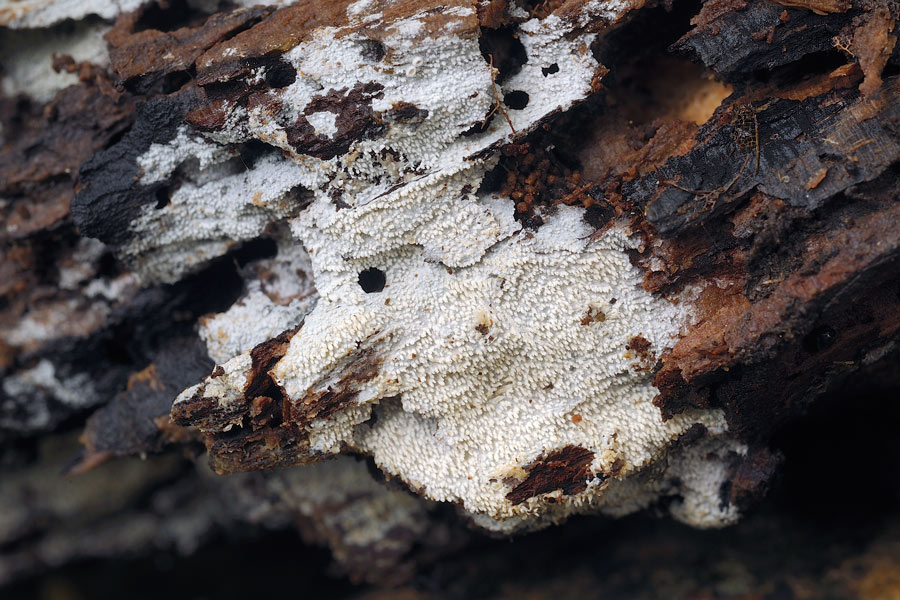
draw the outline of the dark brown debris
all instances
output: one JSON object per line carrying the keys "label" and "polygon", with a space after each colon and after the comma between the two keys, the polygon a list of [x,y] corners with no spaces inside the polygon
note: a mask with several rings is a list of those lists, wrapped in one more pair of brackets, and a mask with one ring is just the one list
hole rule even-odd
{"label": "dark brown debris", "polygon": [[[289,398],[269,373],[286,352],[292,339],[301,328],[302,324],[252,348],[250,353],[252,365],[247,375],[247,384],[242,397],[226,404],[204,397],[202,388],[192,397],[171,406],[171,420],[175,425],[200,428],[208,450],[212,467],[222,473],[307,463],[316,460],[302,454],[308,447],[306,428],[312,420],[326,418],[355,401],[361,385],[378,376],[381,360],[373,347],[364,347],[353,356],[334,383],[325,385],[325,390],[312,392],[301,398]],[[211,376],[216,377],[217,368]]]}
{"label": "dark brown debris", "polygon": [[388,117],[398,122],[406,124],[420,124],[427,118],[429,113],[427,109],[422,109],[411,103],[402,101],[393,104],[391,109],[388,113]]}
{"label": "dark brown debris", "polygon": [[210,467],[218,474],[224,474],[253,471],[306,464],[314,462],[318,459],[309,456],[309,443],[307,434],[300,429],[290,424],[284,424],[280,426],[262,428],[255,431],[250,428],[235,427],[233,431],[225,433],[205,436],[205,442],[209,458]]}
{"label": "dark brown debris", "polygon": [[510,18],[507,11],[509,4],[508,0],[479,0],[477,7],[477,13],[480,26],[489,29],[497,29],[507,24]]}
{"label": "dark brown debris", "polygon": [[38,106],[26,99],[0,98],[0,118],[6,143],[0,150],[0,193],[6,201],[0,211],[0,243],[16,240],[53,228],[67,221],[70,203],[73,196],[75,178],[82,163],[103,149],[131,126],[134,113],[134,100],[130,95],[116,93],[104,72],[88,67],[81,71],[82,84],[62,89],[48,105]]}
{"label": "dark brown debris", "polygon": [[[204,397],[202,388],[191,398],[171,405],[171,422],[184,427],[197,427],[213,436],[227,432],[234,426],[248,427],[254,431],[267,426],[271,428],[280,426],[283,422],[283,411],[287,410],[283,391],[268,373],[284,355],[292,338],[303,325],[286,331],[271,339],[257,345],[250,351],[251,365],[243,397],[223,407],[217,400]],[[214,378],[224,375],[224,370],[218,365],[210,375]]]}
{"label": "dark brown debris", "polygon": [[566,495],[573,495],[582,492],[591,476],[589,467],[594,456],[594,452],[581,447],[571,445],[549,452],[524,468],[528,474],[525,480],[517,484],[506,496],[513,504],[520,504],[528,499],[542,494],[559,490]]}
{"label": "dark brown debris", "polygon": [[627,348],[634,351],[645,358],[652,344],[641,335],[636,336],[632,337],[627,346]]}
{"label": "dark brown debris", "polygon": [[606,316],[603,311],[591,305],[579,323],[583,326],[588,326],[594,323],[601,323],[606,320]]}
{"label": "dark brown debris", "polygon": [[726,482],[721,491],[723,502],[742,508],[746,508],[765,496],[781,462],[783,457],[765,448],[751,449],[745,456],[735,456]]}
{"label": "dark brown debris", "polygon": [[313,393],[299,400],[291,400],[286,410],[286,419],[302,426],[317,418],[326,418],[337,411],[354,402],[359,392],[359,387],[378,376],[381,361],[374,349],[370,348],[356,354],[351,365],[341,376],[336,383],[327,387],[326,391]]}
{"label": "dark brown debris", "polygon": [[[383,129],[383,124],[371,108],[372,101],[382,96],[383,85],[373,82],[363,84],[358,84],[351,89],[332,90],[325,95],[312,98],[296,122],[285,129],[288,143],[300,154],[307,154],[325,160],[346,153],[351,145],[358,140],[367,139],[377,136]],[[330,137],[318,133],[307,119],[307,116],[321,112],[334,113],[334,123],[336,130]]]}

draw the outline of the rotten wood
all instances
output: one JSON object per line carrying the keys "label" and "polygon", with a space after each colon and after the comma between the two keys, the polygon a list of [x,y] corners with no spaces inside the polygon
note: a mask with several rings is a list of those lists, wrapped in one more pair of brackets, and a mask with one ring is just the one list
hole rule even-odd
{"label": "rotten wood", "polygon": [[[684,3],[635,4],[634,23],[656,10],[668,20],[658,41],[639,37],[627,52],[609,53],[600,40],[591,49],[609,71],[586,105],[555,118],[526,139],[508,145],[485,187],[515,200],[517,217],[528,228],[542,226],[535,209],[561,204],[584,206],[586,221],[600,232],[616,219],[627,220],[643,241],[632,255],[649,291],[672,298],[699,285],[698,319],[668,353],[657,356],[639,335],[622,350],[637,353],[657,388],[660,419],[670,419],[691,408],[722,408],[732,433],[749,445],[747,456],[732,463],[721,501],[743,507],[764,494],[781,461],[771,442],[830,388],[846,389],[895,359],[900,336],[900,205],[900,53],[897,46],[898,5],[893,0],[708,0],[692,15]],[[280,58],[317,25],[343,23],[348,1],[190,13],[171,30],[149,20],[161,2],[119,17],[106,37],[111,55],[108,69],[58,56],[54,66],[79,75],[79,84],[63,89],[48,104],[0,96],[3,143],[0,160],[0,376],[10,378],[48,360],[61,380],[86,377],[95,383],[98,398],[85,406],[60,405],[47,390],[26,399],[10,398],[0,387],[2,449],[28,446],[42,431],[81,426],[88,453],[67,467],[71,472],[96,472],[111,456],[161,453],[205,443],[214,470],[223,473],[287,466],[309,461],[308,424],[355,402],[359,386],[375,377],[382,365],[374,349],[362,348],[331,386],[322,385],[301,398],[287,398],[269,372],[288,347],[291,331],[254,347],[245,398],[228,410],[197,397],[176,408],[174,425],[165,418],[176,393],[213,369],[192,330],[201,315],[227,309],[243,290],[237,252],[174,285],[141,287],[113,255],[137,213],[178,181],[139,186],[136,159],[152,145],[169,142],[183,125],[208,133],[224,127],[225,105],[264,106],[269,91],[291,84],[299,75]],[[365,86],[318,96],[287,132],[297,152],[332,158],[381,127],[370,106],[384,91]],[[576,445],[549,450],[525,468],[526,478],[510,479],[508,498],[518,505],[540,494],[579,494],[592,474],[593,453]],[[479,1],[473,25],[462,34],[486,37],[518,23],[505,0]],[[25,317],[53,325],[45,338],[20,342],[11,333]],[[324,110],[336,112],[337,134],[328,140],[316,133],[305,115]],[[529,15],[542,18],[568,14],[578,2],[526,2]],[[429,114],[412,103],[398,102],[387,117],[416,127]],[[339,535],[323,525],[337,509],[325,506],[304,526],[321,540]],[[193,470],[166,466],[165,477],[191,490],[199,484]],[[271,75],[253,87],[236,85],[236,79],[264,65]],[[95,288],[115,282],[126,290],[113,301],[98,301]],[[111,245],[82,260],[84,235]],[[367,49],[376,62],[385,50],[373,28]],[[29,409],[47,405],[50,419],[35,427]],[[27,528],[3,543],[24,545],[37,528]],[[707,97],[705,101],[677,107],[665,97]],[[85,272],[77,287],[63,282],[62,273]],[[599,309],[584,316],[585,327],[607,318]],[[678,443],[689,444],[706,433],[693,427]],[[385,570],[404,558],[397,552],[377,564]],[[428,31],[440,31],[441,17],[429,12]],[[399,1],[391,6],[395,18],[413,4]],[[508,118],[494,82],[495,108]],[[82,558],[90,553],[76,549],[65,560]],[[123,515],[141,512],[121,501]],[[343,559],[364,571],[357,557]]]}

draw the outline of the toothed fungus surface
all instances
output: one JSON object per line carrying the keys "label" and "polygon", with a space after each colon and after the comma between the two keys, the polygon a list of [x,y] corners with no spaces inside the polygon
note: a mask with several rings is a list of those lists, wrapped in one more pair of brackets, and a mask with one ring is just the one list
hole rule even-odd
{"label": "toothed fungus surface", "polygon": [[[682,494],[671,510],[677,518],[704,527],[734,520],[736,509],[717,503],[728,454],[747,450],[726,437],[722,411],[692,409],[664,422],[652,401],[657,392],[649,378],[648,352],[634,353],[630,341],[639,336],[656,356],[670,348],[693,317],[689,302],[657,298],[640,288],[641,274],[627,256],[641,241],[621,222],[599,231],[588,225],[582,207],[537,209],[545,225],[533,231],[514,219],[514,200],[477,191],[487,171],[496,165],[501,144],[520,138],[552,116],[585,99],[600,68],[588,47],[595,34],[567,35],[591,22],[614,22],[632,5],[621,2],[589,2],[575,14],[524,20],[517,33],[528,60],[501,85],[479,49],[476,11],[465,1],[398,13],[387,3],[361,0],[347,6],[344,25],[313,28],[282,57],[297,73],[286,87],[256,90],[246,104],[219,104],[221,127],[194,134],[182,129],[168,145],[155,146],[139,158],[145,178],[164,178],[179,167],[181,156],[198,156],[201,173],[228,162],[227,145],[257,139],[283,152],[267,154],[249,169],[222,177],[196,177],[173,194],[169,207],[142,209],[126,252],[141,259],[143,277],[166,280],[184,267],[187,252],[216,253],[211,237],[233,240],[254,238],[269,220],[288,223],[290,236],[280,241],[278,261],[308,275],[315,287],[279,303],[254,282],[237,306],[204,322],[201,332],[219,366],[205,381],[182,392],[172,410],[176,419],[207,431],[214,463],[224,471],[245,468],[218,440],[228,431],[278,430],[291,448],[263,450],[275,465],[306,463],[349,450],[372,455],[378,467],[430,499],[460,504],[484,527],[507,532],[557,521],[573,513],[600,509],[618,515],[647,506],[663,495]],[[234,70],[221,66],[244,52],[239,35],[202,58],[211,79]],[[703,452],[672,446],[691,428],[704,430]],[[301,186],[309,205],[290,204],[284,193]],[[265,79],[265,72],[251,70],[242,76],[250,88]],[[496,106],[511,91],[522,91],[527,101]],[[281,402],[275,417],[260,417],[266,406]],[[379,285],[364,284],[376,272]],[[290,280],[289,268],[274,279]],[[160,219],[172,224],[158,233]]]}

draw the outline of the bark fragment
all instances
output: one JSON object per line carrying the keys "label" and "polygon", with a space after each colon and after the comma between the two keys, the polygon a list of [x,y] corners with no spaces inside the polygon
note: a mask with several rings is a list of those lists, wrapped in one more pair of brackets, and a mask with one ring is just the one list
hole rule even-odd
{"label": "bark fragment", "polygon": [[[151,89],[164,77],[179,74],[188,80],[196,69],[195,63],[200,56],[215,45],[253,26],[272,13],[270,9],[258,6],[216,13],[198,27],[182,27],[172,31],[161,31],[157,29],[136,29],[143,14],[139,11],[122,15],[105,37],[110,46],[110,67],[117,77],[117,84],[126,86],[139,92],[145,92]],[[171,87],[178,81],[172,77]]]}
{"label": "bark fragment", "polygon": [[588,469],[594,455],[592,451],[571,445],[548,453],[524,469],[528,474],[525,480],[518,484],[507,494],[507,498],[515,504],[520,504],[530,498],[549,492],[560,490],[567,495],[574,495],[586,489],[587,481],[590,477]]}

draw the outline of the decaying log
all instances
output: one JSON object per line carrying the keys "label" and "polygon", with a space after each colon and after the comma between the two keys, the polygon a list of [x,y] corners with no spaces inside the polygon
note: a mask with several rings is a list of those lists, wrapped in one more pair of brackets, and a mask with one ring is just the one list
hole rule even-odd
{"label": "decaying log", "polygon": [[[405,582],[488,531],[504,535],[555,526],[575,515],[601,513],[617,517],[650,509],[703,529],[735,524],[764,499],[779,471],[793,472],[782,436],[824,396],[874,377],[895,394],[900,324],[900,85],[899,4],[894,0],[519,1],[473,0],[239,3],[157,0],[105,3],[26,2],[0,8],[0,461],[9,472],[0,499],[0,584],[71,561],[171,545],[192,553],[206,537],[247,527],[298,528],[307,543],[325,545],[350,579],[391,585]],[[73,503],[58,502],[60,469],[73,481]],[[30,494],[45,498],[31,508],[16,499]]]}

